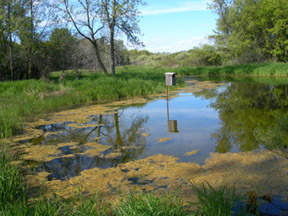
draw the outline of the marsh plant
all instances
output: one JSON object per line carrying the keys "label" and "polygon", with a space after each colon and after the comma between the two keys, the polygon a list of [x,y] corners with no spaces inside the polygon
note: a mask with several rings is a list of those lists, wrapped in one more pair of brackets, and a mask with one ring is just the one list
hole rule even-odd
{"label": "marsh plant", "polygon": [[154,193],[136,193],[134,194],[130,193],[127,198],[120,199],[120,204],[115,206],[113,211],[116,216],[138,215],[145,216],[179,216],[190,215],[187,211],[183,206],[182,202],[175,193],[170,193],[157,195]]}
{"label": "marsh plant", "polygon": [[[25,121],[29,120],[36,115],[44,115],[50,112],[72,107],[72,106],[96,102],[101,102],[147,96],[153,94],[165,92],[165,78],[164,73],[168,71],[176,72],[178,76],[193,75],[218,76],[226,76],[249,75],[253,76],[264,75],[287,75],[287,64],[279,63],[264,63],[260,64],[254,64],[230,66],[218,67],[193,67],[165,68],[146,66],[127,66],[118,68],[116,76],[107,75],[96,73],[91,73],[87,70],[75,71],[65,71],[65,77],[61,77],[62,72],[55,72],[50,74],[50,78],[46,81],[40,80],[26,80],[10,82],[0,82],[0,131],[7,137],[15,134]],[[185,85],[181,79],[177,79],[176,83],[176,87],[171,88],[171,90]],[[78,76],[80,72],[82,76]]]}
{"label": "marsh plant", "polygon": [[3,208],[12,203],[20,201],[25,194],[26,192],[25,187],[22,186],[21,181],[22,179],[18,169],[14,166],[10,164],[11,161],[7,156],[6,148],[4,147],[2,150],[0,161],[0,207]]}
{"label": "marsh plant", "polygon": [[246,209],[241,209],[241,204],[244,200],[245,196],[241,196],[236,193],[235,187],[230,187],[227,185],[223,185],[218,187],[214,187],[208,183],[203,183],[199,186],[192,182],[191,181],[191,185],[198,198],[197,208],[196,215],[207,216],[220,216],[241,215],[245,215]]}

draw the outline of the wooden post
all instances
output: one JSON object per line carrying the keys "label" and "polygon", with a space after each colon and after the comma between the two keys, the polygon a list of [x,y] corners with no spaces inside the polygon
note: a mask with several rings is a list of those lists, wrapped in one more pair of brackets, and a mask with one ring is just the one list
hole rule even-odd
{"label": "wooden post", "polygon": [[168,96],[168,86],[166,86],[166,99],[168,100],[169,99]]}
{"label": "wooden post", "polygon": [[167,97],[167,101],[166,99],[167,105],[167,122],[169,122],[169,106],[168,95]]}

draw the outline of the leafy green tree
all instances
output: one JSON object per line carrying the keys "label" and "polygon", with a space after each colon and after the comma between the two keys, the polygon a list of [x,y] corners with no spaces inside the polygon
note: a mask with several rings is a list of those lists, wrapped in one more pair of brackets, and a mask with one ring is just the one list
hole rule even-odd
{"label": "leafy green tree", "polygon": [[18,1],[14,0],[0,0],[0,44],[1,48],[0,53],[1,65],[1,69],[5,74],[4,70],[9,70],[11,74],[7,75],[10,79],[14,79],[16,77],[15,68],[15,41],[17,38],[19,32],[18,31],[21,21],[24,15],[23,5],[25,1],[21,0]]}
{"label": "leafy green tree", "polygon": [[217,27],[215,33],[211,38],[215,39],[216,46],[226,54],[224,55],[230,63],[242,63],[259,62],[269,60],[273,60],[287,62],[288,49],[287,45],[288,31],[288,23],[286,14],[288,13],[288,2],[285,0],[232,0],[213,0],[210,6],[211,9],[215,10],[219,17],[217,21]]}
{"label": "leafy green tree", "polygon": [[20,34],[21,44],[24,50],[26,58],[27,72],[27,78],[29,79],[33,77],[39,77],[40,73],[39,68],[35,67],[39,62],[37,58],[36,59],[36,54],[38,50],[42,43],[42,40],[47,39],[56,18],[55,12],[53,8],[50,4],[50,0],[26,0],[25,5],[25,10],[26,14],[25,19],[23,19],[22,25],[20,29],[19,28]]}
{"label": "leafy green tree", "polygon": [[68,29],[62,28],[61,29],[57,28],[55,29],[54,29],[50,37],[49,44],[49,46],[50,66],[52,70],[59,70],[63,71],[73,67],[73,60],[74,52],[76,52],[77,40],[71,33]]}

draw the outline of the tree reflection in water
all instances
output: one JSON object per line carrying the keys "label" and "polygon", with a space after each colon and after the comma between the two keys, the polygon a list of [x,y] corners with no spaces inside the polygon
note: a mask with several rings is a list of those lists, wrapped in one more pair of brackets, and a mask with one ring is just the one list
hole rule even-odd
{"label": "tree reflection in water", "polygon": [[259,149],[261,144],[264,143],[259,142],[255,135],[255,130],[260,127],[265,131],[269,127],[275,127],[276,116],[282,116],[287,111],[288,105],[288,86],[284,85],[267,85],[248,82],[232,82],[222,91],[218,91],[214,89],[209,89],[195,94],[196,96],[205,98],[206,99],[211,99],[211,107],[218,111],[220,122],[220,128],[210,135],[211,137],[216,140],[216,146],[215,150],[220,153],[225,153],[231,151],[235,147],[242,151],[249,151]]}
{"label": "tree reflection in water", "polygon": [[[64,125],[50,125],[46,131],[65,130],[61,134],[50,136],[46,138],[42,137],[31,141],[35,144],[50,145],[53,143],[59,143],[76,142],[80,143],[79,148],[73,149],[69,148],[72,146],[66,146],[59,149],[68,157],[61,157],[48,162],[44,162],[37,170],[45,170],[52,173],[49,178],[59,179],[63,179],[77,175],[82,171],[86,169],[90,169],[96,167],[103,168],[114,167],[121,163],[137,159],[142,153],[146,145],[146,138],[140,134],[146,132],[145,124],[148,120],[148,116],[139,115],[137,116],[131,116],[130,119],[124,118],[121,117],[123,112],[118,112],[111,115],[103,115],[93,116],[89,124],[99,125],[94,128],[73,129]],[[85,152],[90,148],[84,144],[91,142],[95,142],[96,137],[102,137],[98,142],[102,144],[111,146],[112,148],[104,152],[104,153],[101,157],[85,155]],[[106,158],[104,156],[114,152],[120,153],[118,157],[112,158]]]}

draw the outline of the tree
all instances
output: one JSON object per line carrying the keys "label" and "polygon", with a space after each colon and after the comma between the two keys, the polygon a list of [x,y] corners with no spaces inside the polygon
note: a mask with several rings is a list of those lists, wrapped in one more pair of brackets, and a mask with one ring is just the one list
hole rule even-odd
{"label": "tree", "polygon": [[76,39],[71,33],[68,29],[62,28],[61,29],[57,28],[55,29],[54,29],[50,37],[49,44],[49,48],[50,54],[49,52],[50,60],[50,66],[52,70],[61,70],[63,71],[68,69],[68,68],[73,66],[73,56],[76,49],[77,44],[77,40]]}
{"label": "tree", "polygon": [[[18,30],[19,26],[19,24],[24,15],[23,12],[23,1],[19,0],[20,1],[12,0],[0,0],[0,41],[1,51],[0,56],[2,60],[1,63],[2,67],[8,66],[10,73],[10,78],[13,79],[15,78],[14,57],[14,48],[15,40],[17,37]],[[7,60],[9,61],[5,61],[5,58],[9,59]]]}
{"label": "tree", "polygon": [[288,0],[212,0],[211,9],[215,10],[219,17],[217,21],[217,28],[214,36],[212,36],[215,40],[217,46],[226,53],[228,53],[228,57],[231,63],[243,63],[258,62],[272,60],[287,62],[288,60],[288,30],[288,20],[286,15],[288,12]]}
{"label": "tree", "polygon": [[73,2],[72,4],[70,0],[62,0],[65,7],[61,10],[65,12],[67,20],[72,23],[75,28],[79,34],[84,38],[91,42],[95,50],[96,57],[99,64],[104,73],[108,73],[104,63],[101,57],[100,49],[98,44],[101,37],[97,36],[101,33],[100,32],[104,27],[100,20],[99,6],[98,1],[92,0],[78,0]]}
{"label": "tree", "polygon": [[110,52],[112,65],[111,63],[111,70],[113,75],[115,75],[115,68],[116,64],[115,57],[115,36],[117,32],[121,32],[125,34],[128,40],[134,44],[140,44],[139,40],[137,36],[140,32],[138,25],[138,20],[137,16],[139,13],[138,6],[145,3],[141,0],[101,0],[101,8],[102,20],[105,26],[108,27],[109,32]]}
{"label": "tree", "polygon": [[[22,28],[19,30],[21,31],[20,35],[21,43],[26,53],[26,57],[28,76],[29,80],[33,75],[33,65],[36,61],[35,56],[34,56],[37,50],[37,46],[39,46],[42,40],[46,38],[51,30],[51,26],[53,26],[56,17],[54,12],[48,0],[26,0],[25,8],[26,12],[26,16],[22,23]],[[35,67],[35,73],[40,72]],[[37,76],[39,77],[39,74],[34,74],[34,77]]]}

